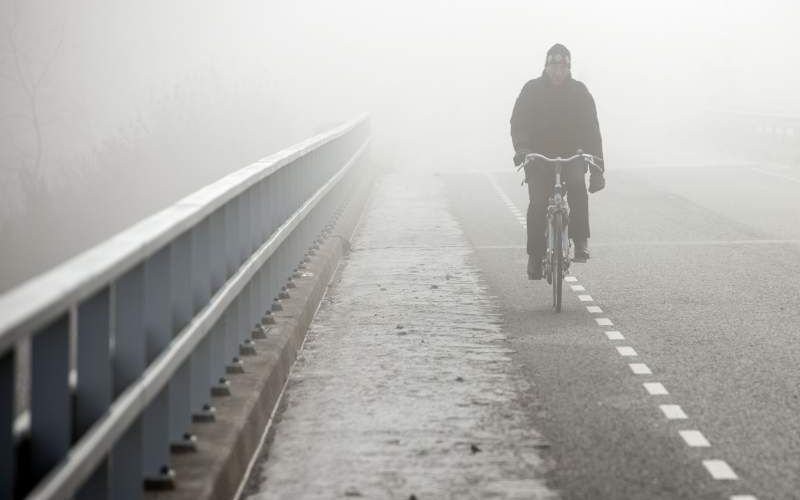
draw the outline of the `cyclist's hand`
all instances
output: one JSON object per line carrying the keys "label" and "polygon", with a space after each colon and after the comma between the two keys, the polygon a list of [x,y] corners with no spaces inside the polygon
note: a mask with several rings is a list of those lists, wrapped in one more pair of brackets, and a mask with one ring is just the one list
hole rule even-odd
{"label": "cyclist's hand", "polygon": [[513,161],[515,166],[519,166],[520,165],[525,161],[525,157],[526,155],[531,153],[532,152],[525,149],[521,149],[515,153]]}
{"label": "cyclist's hand", "polygon": [[588,190],[589,193],[594,193],[601,190],[605,188],[605,182],[604,175],[601,173],[593,170],[590,175],[590,180]]}

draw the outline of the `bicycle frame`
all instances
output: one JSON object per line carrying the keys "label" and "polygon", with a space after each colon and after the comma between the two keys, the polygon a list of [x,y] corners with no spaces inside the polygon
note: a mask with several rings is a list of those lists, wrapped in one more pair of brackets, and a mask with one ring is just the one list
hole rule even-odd
{"label": "bicycle frame", "polygon": [[[543,261],[545,273],[548,283],[553,283],[553,258],[557,248],[561,250],[562,264],[562,274],[567,274],[571,261],[569,255],[570,243],[568,235],[568,224],[570,211],[566,199],[563,195],[563,186],[561,181],[562,161],[556,161],[555,166],[555,177],[554,194],[549,200],[547,211],[547,224],[546,229],[547,249]],[[560,230],[556,226],[556,214],[561,214]],[[560,245],[557,245],[556,238],[560,238]]]}
{"label": "bicycle frame", "polygon": [[562,304],[562,291],[563,279],[567,274],[571,262],[570,255],[570,244],[568,226],[570,210],[563,192],[563,186],[561,181],[562,165],[580,158],[584,160],[589,167],[602,171],[602,167],[596,163],[596,159],[602,162],[602,158],[579,152],[568,158],[557,157],[551,158],[535,153],[526,155],[525,160],[518,168],[518,170],[537,159],[554,164],[555,170],[555,184],[552,198],[548,199],[546,234],[547,248],[542,263],[545,278],[553,287],[553,308],[560,313]]}

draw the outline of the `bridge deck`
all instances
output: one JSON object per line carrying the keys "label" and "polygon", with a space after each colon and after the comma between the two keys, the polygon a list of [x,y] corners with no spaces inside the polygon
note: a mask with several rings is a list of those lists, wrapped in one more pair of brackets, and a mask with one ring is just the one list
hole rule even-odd
{"label": "bridge deck", "polygon": [[250,498],[335,498],[345,496],[377,498],[468,498],[484,496],[527,499],[551,497],[541,478],[544,469],[538,454],[542,441],[517,397],[521,380],[512,369],[509,348],[502,331],[497,301],[489,295],[470,256],[472,252],[459,226],[448,212],[441,185],[433,176],[391,175],[380,181],[346,258],[308,333],[303,351],[289,379],[284,405],[268,458],[257,467],[249,488]]}

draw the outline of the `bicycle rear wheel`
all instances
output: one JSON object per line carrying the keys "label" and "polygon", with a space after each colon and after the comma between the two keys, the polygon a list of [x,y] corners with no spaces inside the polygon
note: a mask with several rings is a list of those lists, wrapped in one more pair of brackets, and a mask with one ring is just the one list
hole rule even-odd
{"label": "bicycle rear wheel", "polygon": [[556,213],[553,218],[553,231],[555,236],[553,252],[551,256],[552,281],[553,297],[553,306],[556,312],[561,312],[562,306],[562,289],[564,273],[564,264],[562,246],[562,214]]}

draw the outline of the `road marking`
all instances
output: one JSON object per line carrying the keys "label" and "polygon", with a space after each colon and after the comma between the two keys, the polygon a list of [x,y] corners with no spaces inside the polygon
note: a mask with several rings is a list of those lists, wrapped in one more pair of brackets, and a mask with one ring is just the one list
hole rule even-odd
{"label": "road marking", "polygon": [[[665,247],[674,246],[684,247],[691,246],[734,246],[757,245],[777,245],[800,244],[800,239],[762,239],[760,240],[709,240],[687,241],[637,241],[619,242],[593,243],[592,247],[602,247],[606,248],[617,247],[648,246],[661,246]],[[478,249],[502,249],[506,250],[519,249],[525,249],[526,247],[522,245],[481,245],[474,247]]]}
{"label": "road marking", "polygon": [[630,357],[638,356],[638,355],[633,347],[627,346],[618,346],[620,347],[616,347],[616,348],[618,352],[621,356]]}
{"label": "road marking", "polygon": [[667,395],[669,394],[665,387],[661,383],[655,382],[648,382],[643,384],[645,388],[650,395]]}
{"label": "road marking", "polygon": [[567,276],[566,278],[565,276],[565,281],[568,282],[577,282],[577,278],[573,276]]}
{"label": "road marking", "polygon": [[756,167],[752,167],[752,170],[759,172],[765,175],[783,179],[792,182],[800,184],[800,179],[772,172]]}
{"label": "road marking", "polygon": [[587,311],[591,313],[601,313],[604,311],[598,306],[587,306]]}
{"label": "road marking", "polygon": [[592,295],[579,295],[578,298],[580,301],[585,302],[592,302],[593,300],[591,296]]}
{"label": "road marking", "polygon": [[489,181],[492,185],[496,192],[515,218],[526,228],[526,220],[521,211],[516,206],[506,193],[502,189],[497,182],[494,177],[490,172],[486,171],[485,174]]}
{"label": "road marking", "polygon": [[642,246],[727,246],[754,245],[772,245],[795,244],[800,244],[800,239],[751,239],[749,240],[706,240],[686,241],[660,240],[642,241],[625,241],[601,243],[593,243],[592,247],[619,247]]}
{"label": "road marking", "polygon": [[602,326],[613,326],[613,324],[609,318],[595,318],[597,325]]}
{"label": "road marking", "polygon": [[609,340],[624,340],[624,336],[618,331],[606,331],[605,334]]}
{"label": "road marking", "polygon": [[735,480],[739,478],[729,465],[723,460],[713,459],[715,460],[703,460],[702,463],[713,478],[717,480]]}
{"label": "road marking", "polygon": [[729,498],[729,500],[758,500],[756,496],[750,495],[734,495]]}
{"label": "road marking", "polygon": [[571,287],[572,291],[577,292],[581,292],[585,291],[585,288],[581,285],[571,285]]}
{"label": "road marking", "polygon": [[661,412],[663,412],[667,419],[687,419],[688,417],[679,405],[670,404],[668,405],[660,405]]}
{"label": "road marking", "polygon": [[642,363],[630,363],[629,366],[633,373],[639,375],[648,375],[653,374],[651,370],[646,364]]}
{"label": "road marking", "polygon": [[679,433],[689,447],[709,447],[712,445],[710,443],[700,431],[696,430],[680,430]]}

